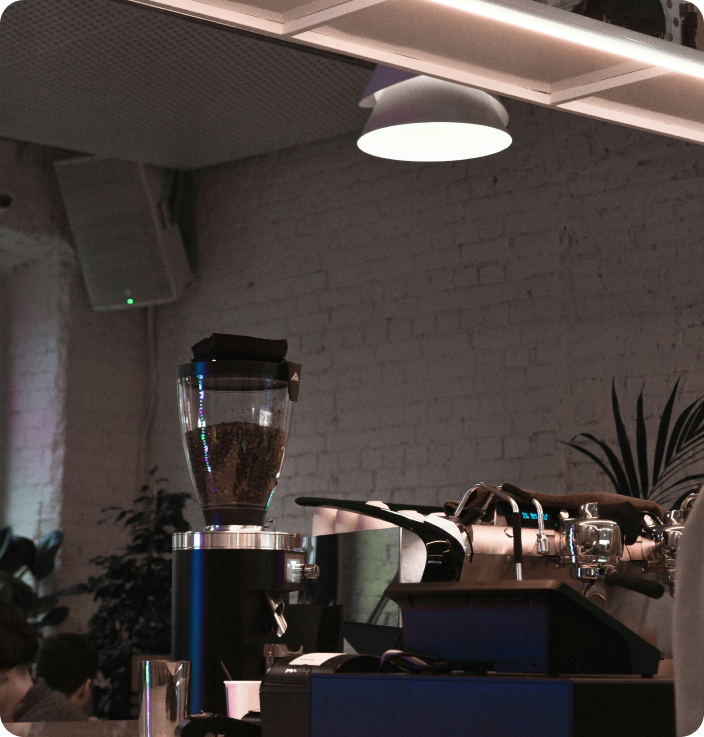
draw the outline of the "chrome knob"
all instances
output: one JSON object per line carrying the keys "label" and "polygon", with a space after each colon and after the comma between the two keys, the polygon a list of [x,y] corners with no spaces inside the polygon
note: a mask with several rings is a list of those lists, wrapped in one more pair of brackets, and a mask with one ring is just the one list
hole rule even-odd
{"label": "chrome knob", "polygon": [[698,497],[698,492],[693,492],[685,498],[680,507],[683,514],[683,518],[685,522],[692,510],[693,506],[696,501]]}
{"label": "chrome knob", "polygon": [[684,513],[681,509],[676,509],[666,513],[665,520],[665,525],[680,525],[684,524]]}
{"label": "chrome knob", "polygon": [[303,566],[302,571],[303,578],[308,579],[317,579],[320,575],[320,566],[316,564],[307,564]]}
{"label": "chrome knob", "polygon": [[598,503],[587,503],[579,507],[578,514],[578,519],[599,519],[599,510]]}

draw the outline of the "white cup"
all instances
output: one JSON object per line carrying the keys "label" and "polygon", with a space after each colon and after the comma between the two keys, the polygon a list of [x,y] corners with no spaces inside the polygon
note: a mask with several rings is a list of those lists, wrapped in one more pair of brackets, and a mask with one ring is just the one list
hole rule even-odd
{"label": "white cup", "polygon": [[250,711],[260,711],[260,689],[261,681],[225,681],[227,701],[227,716],[236,719],[240,719]]}

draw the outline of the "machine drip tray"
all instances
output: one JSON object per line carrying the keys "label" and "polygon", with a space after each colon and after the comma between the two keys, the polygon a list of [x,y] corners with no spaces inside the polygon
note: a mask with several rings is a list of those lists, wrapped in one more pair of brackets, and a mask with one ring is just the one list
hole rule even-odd
{"label": "machine drip tray", "polygon": [[475,737],[641,737],[648,735],[675,737],[674,689],[672,681],[629,677],[534,678],[530,677],[490,676],[387,675],[317,674],[310,678],[310,737],[360,737],[409,737],[413,735],[469,735]]}

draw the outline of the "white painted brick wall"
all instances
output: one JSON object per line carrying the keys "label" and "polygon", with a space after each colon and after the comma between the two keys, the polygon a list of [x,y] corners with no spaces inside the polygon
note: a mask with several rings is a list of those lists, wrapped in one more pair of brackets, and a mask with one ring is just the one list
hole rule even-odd
{"label": "white painted brick wall", "polygon": [[645,379],[648,415],[659,413],[676,376],[683,376],[683,401],[704,392],[702,277],[704,148],[552,111],[511,102],[513,146],[504,153],[482,160],[449,164],[407,164],[377,160],[360,153],[349,135],[200,172],[198,209],[201,273],[182,301],[159,309],[160,391],[153,457],[178,490],[190,488],[179,433],[175,392],[175,366],[190,359],[190,345],[214,331],[289,338],[291,358],[303,363],[300,401],[295,407],[288,452],[272,510],[283,529],[308,531],[310,513],[294,506],[297,494],[432,503],[457,498],[470,483],[508,481],[546,492],[605,488],[598,471],[557,443],[587,429],[612,439],[609,383],[614,375],[629,415]]}
{"label": "white painted brick wall", "polygon": [[73,267],[71,259],[64,254],[49,253],[42,260],[16,268],[4,281],[7,291],[6,311],[4,315],[7,334],[7,353],[3,356],[7,380],[4,395],[4,423],[6,430],[4,472],[1,485],[3,522],[13,526],[15,534],[33,537],[39,532],[46,533],[60,526],[63,473],[65,418],[65,365],[68,336],[68,302],[69,280]]}
{"label": "white painted brick wall", "polygon": [[[62,526],[65,534],[60,571],[54,584],[59,588],[85,581],[97,571],[88,562],[95,556],[108,554],[122,548],[127,542],[122,528],[109,524],[99,526],[98,522],[106,516],[100,510],[113,506],[130,506],[144,480],[138,468],[147,394],[147,374],[145,310],[95,312],[91,308],[82,278],[78,274],[72,283],[70,306],[70,337],[67,350],[65,404],[66,408],[65,457],[62,492]],[[90,595],[64,601],[71,609],[70,617],[62,628],[67,631],[82,631],[95,605]]]}
{"label": "white painted brick wall", "polygon": [[39,146],[2,140],[0,144],[0,192],[12,196],[12,207],[0,212],[0,286],[2,290],[2,339],[0,401],[0,454],[0,523],[12,524],[17,534],[33,537],[39,532],[47,532],[59,526],[61,518],[65,417],[64,406],[65,366],[68,337],[69,283],[75,268],[73,253],[66,240],[66,224],[54,179],[50,151]]}
{"label": "white painted brick wall", "polygon": [[[88,564],[93,556],[108,554],[125,543],[122,531],[111,526],[98,527],[102,507],[129,504],[142,482],[137,472],[146,400],[146,335],[144,310],[95,313],[91,310],[70,244],[49,150],[36,146],[0,140],[0,191],[12,194],[14,205],[0,216],[0,524],[11,524],[16,534],[34,538],[55,529],[63,529],[65,537],[60,556],[60,569],[47,584],[55,590],[84,580],[96,571]],[[93,606],[90,596],[70,599],[71,615],[64,629],[83,630]]]}

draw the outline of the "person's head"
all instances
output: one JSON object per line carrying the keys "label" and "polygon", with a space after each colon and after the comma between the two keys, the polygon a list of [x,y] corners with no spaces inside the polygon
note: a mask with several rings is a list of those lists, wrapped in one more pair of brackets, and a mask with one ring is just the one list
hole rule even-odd
{"label": "person's head", "polygon": [[94,646],[84,636],[68,633],[63,633],[48,637],[42,644],[36,663],[36,676],[44,679],[50,688],[63,693],[82,708],[89,702],[91,693],[90,688],[98,670],[99,656]]}
{"label": "person's head", "polygon": [[0,602],[0,673],[20,668],[28,668],[37,653],[39,639],[36,631],[26,620],[20,611],[12,603]]}
{"label": "person's head", "polygon": [[29,665],[37,653],[38,645],[38,635],[32,626],[28,624],[21,612],[12,604],[0,601],[0,720],[11,721],[15,709],[32,686],[29,670]]}

